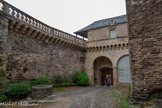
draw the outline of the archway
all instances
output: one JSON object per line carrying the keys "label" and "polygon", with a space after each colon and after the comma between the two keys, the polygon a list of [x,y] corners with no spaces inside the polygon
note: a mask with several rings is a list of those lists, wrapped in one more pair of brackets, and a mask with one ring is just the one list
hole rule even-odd
{"label": "archway", "polygon": [[104,85],[104,80],[107,74],[111,75],[112,80],[113,82],[113,73],[112,62],[106,57],[97,57],[99,58],[95,59],[94,64],[94,85]]}
{"label": "archway", "polygon": [[130,83],[131,79],[130,71],[130,67],[129,56],[127,55],[122,57],[121,57],[118,62],[118,82],[123,82]]}

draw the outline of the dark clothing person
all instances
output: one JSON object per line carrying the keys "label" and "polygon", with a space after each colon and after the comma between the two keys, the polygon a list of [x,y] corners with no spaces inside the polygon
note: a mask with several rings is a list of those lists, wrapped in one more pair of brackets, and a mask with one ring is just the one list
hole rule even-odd
{"label": "dark clothing person", "polygon": [[111,87],[111,79],[109,77],[108,82],[108,86]]}
{"label": "dark clothing person", "polygon": [[110,78],[106,78],[104,79],[105,81],[106,86],[112,87],[111,86],[111,79]]}

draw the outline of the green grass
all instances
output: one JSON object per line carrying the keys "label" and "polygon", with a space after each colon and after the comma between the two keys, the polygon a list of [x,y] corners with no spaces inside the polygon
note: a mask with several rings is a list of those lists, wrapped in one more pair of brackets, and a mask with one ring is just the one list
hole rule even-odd
{"label": "green grass", "polygon": [[116,106],[118,107],[119,106],[121,108],[130,108],[132,106],[128,104],[130,103],[127,102],[127,97],[126,96],[122,96],[118,91],[114,91],[113,94],[115,95],[116,101]]}
{"label": "green grass", "polygon": [[61,88],[53,88],[53,92],[62,92],[67,91]]}
{"label": "green grass", "polygon": [[53,97],[49,97],[49,98],[46,99],[48,100],[54,100]]}
{"label": "green grass", "polygon": [[[123,96],[119,91],[115,90],[114,89],[113,93],[115,97],[116,105],[117,108],[140,108],[139,105],[131,105],[128,101],[128,96],[126,95]],[[129,94],[128,93],[128,95],[129,95]]]}

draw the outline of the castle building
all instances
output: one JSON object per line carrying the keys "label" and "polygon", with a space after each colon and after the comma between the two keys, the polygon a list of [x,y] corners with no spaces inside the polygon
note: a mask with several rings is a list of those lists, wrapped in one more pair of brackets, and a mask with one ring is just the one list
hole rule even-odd
{"label": "castle building", "polygon": [[85,67],[85,72],[87,72],[89,76],[90,80],[90,84],[95,85],[104,85],[104,80],[106,76],[107,75],[111,75],[112,84],[123,83],[130,83],[131,81],[130,66],[129,60],[128,43],[128,32],[127,21],[127,17],[126,15],[122,15],[117,17],[100,20],[93,23],[74,33],[88,39],[86,43]]}
{"label": "castle building", "polygon": [[[120,16],[97,21],[74,33],[83,37],[83,39],[47,25],[8,3],[3,0],[0,0],[0,88],[5,88],[7,82],[11,82],[23,80],[33,80],[40,77],[48,77],[52,80],[54,75],[60,74],[65,75],[71,75],[78,71],[85,71],[88,75],[90,80],[90,84],[98,86],[104,85],[104,80],[107,75],[111,76],[113,86],[114,85],[120,83],[131,83],[131,95],[132,99],[139,100],[148,99],[151,97],[161,99],[162,97],[162,65],[162,32],[161,26],[162,24],[162,10],[162,0],[151,0],[147,1],[139,0],[138,1],[132,0],[126,0],[127,10],[127,15]],[[85,37],[89,40],[84,40]]]}
{"label": "castle building", "polygon": [[[84,71],[88,74],[90,81],[90,85],[104,85],[104,80],[107,75],[111,75],[113,85],[120,83],[130,83],[131,80],[129,59],[128,46],[128,39],[127,16],[125,15],[106,19],[97,21],[78,31],[74,33],[83,37],[83,39],[65,32],[49,26],[4,1],[0,1],[0,30],[3,32],[0,32],[1,39],[0,40],[2,44],[0,50],[0,56],[3,60],[3,70],[6,70],[4,76],[0,76],[1,77],[8,80],[12,82],[19,80],[33,80],[39,77],[49,77],[53,80],[53,76],[58,74],[71,75],[78,71]],[[6,81],[2,80],[1,82],[4,82],[4,86]],[[88,38],[88,40],[84,40],[84,38]]]}

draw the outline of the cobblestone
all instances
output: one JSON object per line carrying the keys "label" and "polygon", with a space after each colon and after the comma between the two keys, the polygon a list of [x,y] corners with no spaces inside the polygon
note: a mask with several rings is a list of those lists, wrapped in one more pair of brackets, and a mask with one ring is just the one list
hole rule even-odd
{"label": "cobblestone", "polygon": [[60,98],[68,99],[70,103],[70,105],[69,106],[65,106],[65,108],[114,108],[114,98],[112,92],[112,88],[98,87],[82,87],[80,88],[76,88],[72,90],[66,92],[60,93],[56,93],[54,96],[54,97],[56,100]]}
{"label": "cobblestone", "polygon": [[[56,102],[42,103],[37,103],[36,102],[37,106],[32,106],[31,108],[118,108],[115,105],[115,100],[113,94],[113,89],[117,87],[108,88],[102,87],[81,87],[75,86],[77,87],[70,87],[60,88],[66,90],[64,91],[59,91],[55,92],[50,96],[47,97],[47,98],[42,99],[45,100],[51,99],[49,100],[54,101]],[[23,107],[9,107],[12,108],[25,108]],[[29,105],[27,108],[30,108]]]}

